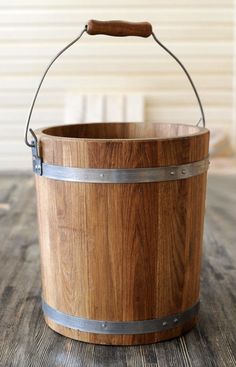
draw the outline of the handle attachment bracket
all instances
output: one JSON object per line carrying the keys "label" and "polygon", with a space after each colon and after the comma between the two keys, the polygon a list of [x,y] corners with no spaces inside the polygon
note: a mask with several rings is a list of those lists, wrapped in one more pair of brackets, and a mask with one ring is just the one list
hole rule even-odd
{"label": "handle attachment bracket", "polygon": [[31,133],[33,137],[32,144],[31,150],[32,148],[32,156],[33,172],[40,176],[42,175],[42,158],[40,157],[39,150],[38,140],[36,135],[32,129],[30,129],[30,133]]}

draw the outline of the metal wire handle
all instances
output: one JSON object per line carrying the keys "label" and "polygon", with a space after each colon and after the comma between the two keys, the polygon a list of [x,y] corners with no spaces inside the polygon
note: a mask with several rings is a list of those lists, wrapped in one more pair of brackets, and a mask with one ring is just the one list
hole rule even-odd
{"label": "metal wire handle", "polygon": [[[34,106],[41,87],[44,80],[49,70],[54,62],[70,47],[80,39],[86,30],[86,25],[85,27],[79,35],[59,52],[52,60],[49,64],[44,72],[42,77],[37,88],[31,104],[30,110],[29,111],[25,129],[25,144],[30,147],[34,147],[37,142],[37,138],[34,132],[31,128],[29,129],[30,122]],[[28,139],[28,131],[30,131],[30,132],[33,137],[34,142],[30,143]]]}
{"label": "metal wire handle", "polygon": [[[66,46],[54,57],[45,70],[37,88],[30,107],[26,124],[25,128],[25,132],[24,139],[26,145],[32,148],[37,148],[37,137],[33,130],[29,127],[34,106],[41,87],[44,80],[49,70],[54,62],[69,48],[75,43],[80,40],[82,36],[87,30],[87,24],[80,34],[72,41]],[[153,38],[169,55],[173,57],[180,66],[186,75],[193,89],[199,105],[201,113],[201,117],[197,124],[197,127],[202,120],[203,127],[205,127],[205,117],[203,107],[199,95],[191,77],[190,76],[187,70],[180,60],[167,48],[157,39],[156,35],[152,32],[151,34]],[[33,138],[33,142],[29,142],[28,137],[28,132],[30,132]]]}
{"label": "metal wire handle", "polygon": [[203,127],[205,127],[205,116],[203,108],[200,97],[195,86],[193,81],[190,75],[185,67],[181,61],[165,46],[157,39],[156,35],[153,32],[151,33],[154,39],[169,55],[173,57],[183,70],[187,77],[192,87],[198,102],[201,113],[201,117],[196,125],[198,126],[202,120],[203,123]]}

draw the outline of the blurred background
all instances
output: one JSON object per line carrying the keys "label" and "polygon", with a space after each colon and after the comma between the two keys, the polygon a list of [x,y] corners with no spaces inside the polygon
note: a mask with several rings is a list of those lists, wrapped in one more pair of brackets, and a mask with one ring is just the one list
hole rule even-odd
{"label": "blurred background", "polygon": [[[211,131],[211,155],[214,160],[213,168],[232,172],[236,165],[234,156],[236,147],[236,114],[234,108],[236,97],[236,57],[235,41],[236,29],[234,15],[236,6],[233,0],[121,0],[117,1],[73,0],[0,0],[0,128],[0,171],[31,170],[31,154],[23,140],[25,121],[34,91],[46,66],[54,55],[80,33],[87,20],[92,18],[101,20],[120,19],[134,21],[150,21],[158,38],[179,57],[190,73],[200,94],[205,110],[207,126]],[[132,37],[126,38],[118,38],[102,36],[90,36],[85,34],[82,39],[64,54],[54,65],[47,77],[40,93],[32,119],[32,128],[58,124],[94,121],[140,121],[196,124],[201,116],[195,97],[187,79],[177,64],[151,38],[145,39]]]}
{"label": "blurred background", "polygon": [[[0,0],[0,254],[0,365],[5,367],[58,366],[194,366],[235,366],[236,354],[235,302],[236,264],[236,156],[236,0]],[[45,68],[57,53],[79,35],[89,19],[107,20],[148,21],[152,23],[155,34],[184,64],[192,77],[204,105],[207,126],[211,132],[210,149],[210,165],[207,192],[202,276],[200,325],[189,334],[173,342],[142,347],[121,349],[74,343],[51,332],[45,328],[41,311],[41,295],[38,235],[36,220],[36,198],[30,148],[24,144],[24,129],[31,101]],[[90,122],[134,121],[180,123],[196,125],[200,117],[200,111],[193,91],[185,75],[177,63],[154,42],[153,38],[90,36],[86,34],[56,61],[46,78],[39,95],[32,117],[31,128],[35,128],[69,123]],[[72,198],[62,201],[66,208],[54,206],[53,191],[44,197],[57,211],[59,222],[49,224],[60,229],[56,243],[50,248],[51,242],[47,242],[50,259],[54,258],[54,247],[62,244],[66,259],[72,248],[67,246],[68,230],[87,234],[89,251],[96,247],[96,239],[93,233],[86,233],[84,228],[74,228],[75,221],[66,222]],[[176,204],[176,214],[184,214],[183,218],[170,218],[170,228],[177,228],[195,209],[188,210]],[[192,234],[178,233],[178,237],[183,238],[190,244],[184,255],[185,261],[180,265],[187,271],[187,258],[192,256]],[[141,226],[138,219],[134,239],[144,246]],[[109,230],[107,236],[112,247],[113,231]],[[117,205],[110,195],[106,205]],[[191,189],[186,191],[187,196],[199,195]],[[89,212],[81,222],[81,226],[89,220]],[[65,296],[70,300],[74,293],[68,291]],[[70,279],[70,272],[65,272],[64,279]],[[178,270],[174,259],[172,272]],[[58,195],[63,194],[58,184]],[[165,205],[169,205],[162,192]],[[141,262],[137,255],[137,268]],[[132,199],[126,204],[131,207]],[[107,199],[101,195],[101,202]],[[113,269],[113,259],[109,264]]]}

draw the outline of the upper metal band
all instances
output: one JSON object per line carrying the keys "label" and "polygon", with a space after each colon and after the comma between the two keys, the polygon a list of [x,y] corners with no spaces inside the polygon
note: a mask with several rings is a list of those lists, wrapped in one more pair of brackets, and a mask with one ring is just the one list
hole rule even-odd
{"label": "upper metal band", "polygon": [[53,308],[43,301],[42,302],[42,306],[44,314],[50,319],[56,323],[66,327],[84,332],[87,332],[101,334],[141,334],[159,332],[166,330],[168,330],[183,324],[197,315],[199,310],[200,302],[197,303],[190,308],[180,313],[173,315],[157,319],[153,319],[138,321],[128,321],[122,322],[108,321],[92,320],[66,314]]}
{"label": "upper metal band", "polygon": [[[175,166],[158,167],[150,168],[114,169],[79,168],[61,166],[42,163],[40,172],[42,176],[55,180],[76,182],[93,183],[141,183],[154,182],[169,181],[189,178],[203,173],[208,170],[209,161],[207,157],[206,159],[199,161],[181,165]],[[34,164],[34,172],[38,174],[38,172]]]}

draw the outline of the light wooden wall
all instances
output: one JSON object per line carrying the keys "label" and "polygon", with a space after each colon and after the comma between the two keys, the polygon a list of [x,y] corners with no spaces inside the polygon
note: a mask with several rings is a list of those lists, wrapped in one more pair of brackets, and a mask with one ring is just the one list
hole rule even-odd
{"label": "light wooden wall", "polygon": [[[0,0],[0,128],[0,169],[29,168],[31,163],[29,150],[23,145],[23,131],[29,105],[40,75],[50,59],[66,44],[78,34],[87,20],[91,18],[103,19],[148,20],[152,23],[157,36],[174,52],[178,55],[192,75],[203,101],[206,111],[207,124],[211,129],[222,125],[230,134],[233,127],[232,107],[233,101],[233,24],[233,0],[101,0],[97,2],[93,0]],[[140,92],[146,96],[146,120],[153,121],[181,122],[195,124],[200,116],[195,99],[188,82],[176,63],[155,44],[152,39],[127,38],[117,39],[100,36],[94,37],[85,35],[80,43],[76,44],[57,62],[46,81],[33,116],[33,128],[62,122],[64,99],[66,92],[96,93],[101,92]]]}

